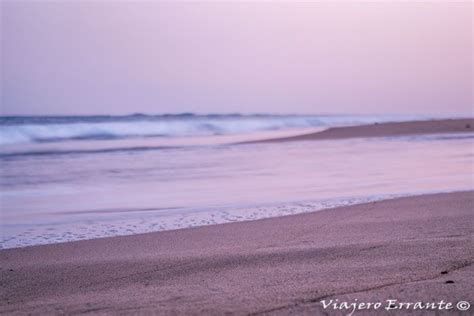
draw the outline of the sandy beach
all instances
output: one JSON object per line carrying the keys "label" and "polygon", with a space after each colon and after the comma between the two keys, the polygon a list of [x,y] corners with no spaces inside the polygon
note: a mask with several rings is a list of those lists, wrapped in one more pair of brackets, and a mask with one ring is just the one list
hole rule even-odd
{"label": "sandy beach", "polygon": [[0,315],[316,315],[335,316],[474,315],[474,194],[473,21],[474,1],[0,1],[1,28],[0,103]]}
{"label": "sandy beach", "polygon": [[268,139],[258,141],[244,142],[247,143],[273,142],[290,141],[301,141],[326,140],[356,138],[379,137],[390,137],[416,135],[456,133],[472,133],[474,130],[474,118],[467,118],[465,119],[454,119],[432,120],[420,121],[398,122],[392,122],[355,126],[335,127],[319,132],[282,138]]}
{"label": "sandy beach", "polygon": [[474,246],[472,232],[474,196],[473,191],[401,198],[284,217],[130,236],[109,238],[6,250],[0,252],[2,262],[0,308],[1,314],[70,314],[81,313],[104,314],[108,313],[211,314],[288,314],[293,312],[319,314],[323,312],[320,300],[334,298],[352,300],[383,301],[391,297],[403,301],[472,301]]}

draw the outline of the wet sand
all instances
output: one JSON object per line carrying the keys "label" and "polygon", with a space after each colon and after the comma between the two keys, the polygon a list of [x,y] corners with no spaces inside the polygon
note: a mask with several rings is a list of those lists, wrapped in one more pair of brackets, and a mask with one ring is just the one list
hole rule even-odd
{"label": "wet sand", "polygon": [[437,134],[450,133],[470,133],[474,132],[474,118],[467,118],[465,119],[455,119],[433,120],[423,121],[395,122],[356,126],[336,127],[330,128],[324,131],[307,134],[294,136],[255,141],[243,142],[244,143],[279,142],[286,141],[332,140],[337,139],[376,137],[389,137],[415,135]]}
{"label": "wet sand", "polygon": [[474,245],[472,224],[474,220],[474,191],[394,199],[283,217],[122,237],[116,237],[0,251],[1,263],[0,312],[5,314],[144,313],[173,314],[278,314],[301,313],[322,314],[320,300],[334,298],[349,300],[381,301],[391,298],[407,301],[474,301]]}

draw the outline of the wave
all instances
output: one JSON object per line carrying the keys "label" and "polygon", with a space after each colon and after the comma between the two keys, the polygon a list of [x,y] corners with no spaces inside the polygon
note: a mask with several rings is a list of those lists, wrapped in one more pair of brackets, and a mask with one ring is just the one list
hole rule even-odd
{"label": "wave", "polygon": [[11,144],[49,142],[72,140],[118,139],[129,138],[164,137],[202,136],[211,135],[235,134],[296,128],[305,128],[368,123],[412,119],[413,117],[407,118],[388,116],[341,116],[265,115],[261,114],[251,115],[230,114],[226,115],[211,114],[207,115],[198,115],[191,113],[156,115],[138,114],[124,116],[46,116],[0,117],[0,144],[5,145]]}

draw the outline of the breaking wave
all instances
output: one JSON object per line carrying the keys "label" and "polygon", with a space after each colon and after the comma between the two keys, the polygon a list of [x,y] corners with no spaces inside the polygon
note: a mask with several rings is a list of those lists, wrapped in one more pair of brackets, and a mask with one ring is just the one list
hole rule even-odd
{"label": "breaking wave", "polygon": [[48,117],[44,116],[0,117],[0,144],[33,143],[88,139],[112,139],[158,137],[173,137],[235,134],[296,128],[304,128],[356,124],[412,119],[413,117],[407,118],[380,116],[343,116],[261,115],[197,115],[189,113],[174,115],[149,115],[137,114],[126,116],[66,116]]}

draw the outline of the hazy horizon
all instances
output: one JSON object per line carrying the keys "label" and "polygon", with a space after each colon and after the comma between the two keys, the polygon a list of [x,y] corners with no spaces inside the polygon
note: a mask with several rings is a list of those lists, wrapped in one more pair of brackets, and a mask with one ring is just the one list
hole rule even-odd
{"label": "hazy horizon", "polygon": [[313,113],[291,112],[281,113],[283,112],[249,112],[245,113],[233,112],[170,112],[152,113],[144,112],[122,113],[48,113],[44,114],[14,113],[6,113],[0,112],[0,117],[82,117],[92,117],[96,116],[113,117],[150,116],[148,117],[158,116],[168,116],[172,117],[189,116],[240,116],[244,117],[251,116],[314,116],[329,117],[333,116],[362,117],[372,116],[377,117],[399,117],[440,118],[469,118],[474,116],[474,113],[392,113],[366,113],[362,112],[356,113]]}
{"label": "hazy horizon", "polygon": [[451,3],[433,2],[314,2],[310,3],[270,2],[215,3],[211,2],[69,2],[1,1],[1,115],[127,115],[138,113],[154,115],[174,113],[309,114],[317,115],[372,114],[461,116],[473,116],[473,3],[468,1]]}

